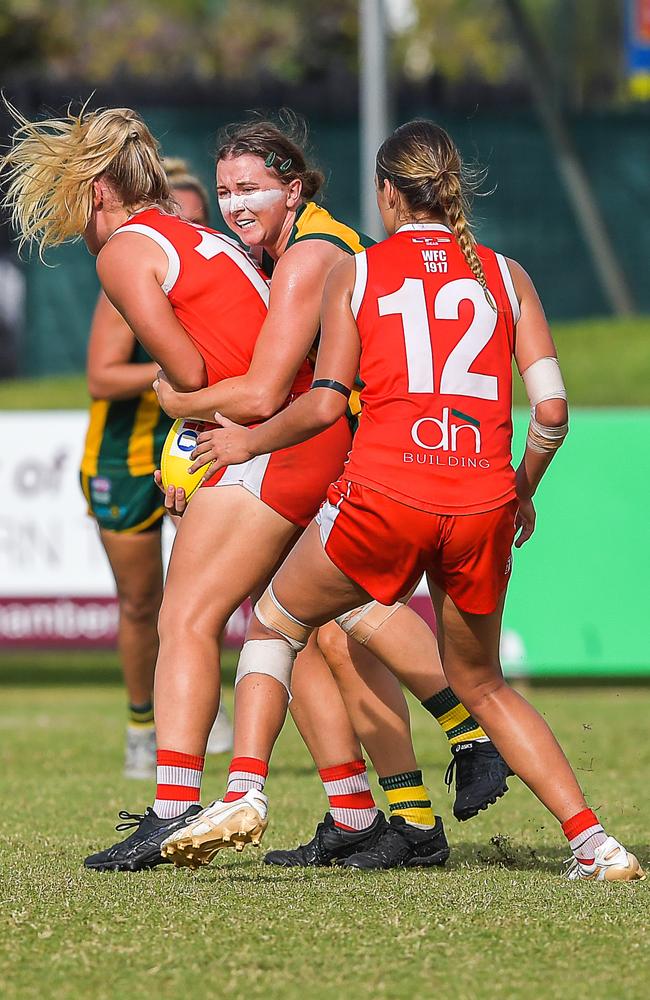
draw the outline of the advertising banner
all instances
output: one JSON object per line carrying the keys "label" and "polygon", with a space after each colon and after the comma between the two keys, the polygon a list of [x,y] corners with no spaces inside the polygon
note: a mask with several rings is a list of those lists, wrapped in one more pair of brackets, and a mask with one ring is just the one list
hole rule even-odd
{"label": "advertising banner", "polygon": [[648,100],[650,96],[650,0],[626,0],[625,52],[627,73],[629,80],[632,95],[642,100]]}
{"label": "advertising banner", "polygon": [[[556,675],[650,675],[650,629],[648,625],[648,593],[647,568],[650,563],[650,523],[648,517],[648,497],[650,493],[650,409],[579,409],[571,412],[570,433],[536,495],[537,522],[534,536],[521,550],[515,550],[513,576],[506,603],[502,652],[506,663],[517,673]],[[515,421],[514,456],[522,455],[528,418],[520,412]]]}
{"label": "advertising banner", "polygon": [[[646,566],[650,563],[650,529],[645,508],[650,480],[650,410],[574,410],[570,434],[536,496],[537,529],[529,544],[514,553],[514,568],[506,605],[502,646],[503,666],[513,675],[573,676],[650,674],[650,631],[647,624]],[[0,413],[0,469],[4,497],[0,514],[0,647],[113,646],[118,621],[113,581],[93,520],[88,517],[77,477],[87,419],[85,412]],[[244,606],[232,615],[226,640],[237,646],[243,638],[249,609]],[[522,411],[516,415],[514,455],[521,455],[529,416]],[[431,603],[422,584],[412,602],[417,611],[432,623]],[[165,550],[171,547],[173,528],[165,525]]]}
{"label": "advertising banner", "polygon": [[[0,516],[0,647],[114,647],[117,635],[118,613],[114,583],[94,520],[89,517],[79,482],[79,468],[88,418],[84,411],[0,412],[0,470],[4,499]],[[248,610],[243,607],[232,616],[225,639],[233,644],[241,643],[245,632]],[[163,552],[167,562],[175,531],[167,518],[163,527]]]}

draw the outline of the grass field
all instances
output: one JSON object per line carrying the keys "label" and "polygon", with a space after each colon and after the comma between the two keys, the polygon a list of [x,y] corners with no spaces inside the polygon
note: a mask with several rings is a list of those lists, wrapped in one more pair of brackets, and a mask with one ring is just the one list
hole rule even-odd
{"label": "grass field", "polygon": [[[507,798],[469,824],[456,824],[441,778],[449,756],[437,727],[417,705],[413,709],[414,736],[434,804],[445,820],[453,854],[446,870],[358,874],[334,870],[274,870],[261,866],[262,852],[224,853],[213,867],[196,873],[171,868],[131,875],[86,874],[80,865],[85,854],[113,842],[117,809],[141,810],[151,798],[148,784],[121,779],[123,696],[112,654],[6,654],[0,666],[3,806],[1,816],[2,917],[0,979],[3,998],[127,998],[149,994],[163,1000],[184,996],[268,998],[375,998],[379,997],[536,998],[646,998],[650,979],[648,948],[650,882],[627,885],[574,885],[558,877],[567,848],[553,821],[514,778]],[[574,689],[533,689],[532,699],[552,723],[579,771],[590,801],[612,832],[649,861],[650,808],[644,780],[650,761],[647,733],[650,688]],[[325,808],[324,795],[292,724],[287,725],[275,754],[268,786],[273,809],[264,847],[286,846],[308,838]],[[204,786],[206,798],[220,793],[228,760],[210,758]]]}
{"label": "grass field", "polygon": [[[557,345],[571,405],[599,406],[618,405],[635,406],[650,405],[650,317],[638,316],[625,319],[606,318],[554,324],[552,328]],[[84,375],[67,375],[56,377],[0,382],[0,409],[50,409],[85,408],[89,404]],[[525,391],[519,379],[514,379],[515,403],[526,405]]]}

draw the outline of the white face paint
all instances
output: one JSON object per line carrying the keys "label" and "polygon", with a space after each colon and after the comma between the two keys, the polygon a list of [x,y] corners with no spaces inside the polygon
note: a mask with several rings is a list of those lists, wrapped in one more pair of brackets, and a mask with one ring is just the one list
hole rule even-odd
{"label": "white face paint", "polygon": [[285,197],[285,192],[281,189],[274,188],[265,190],[260,190],[240,195],[233,194],[226,198],[218,198],[218,204],[223,216],[232,215],[238,211],[247,210],[253,214],[263,210]]}

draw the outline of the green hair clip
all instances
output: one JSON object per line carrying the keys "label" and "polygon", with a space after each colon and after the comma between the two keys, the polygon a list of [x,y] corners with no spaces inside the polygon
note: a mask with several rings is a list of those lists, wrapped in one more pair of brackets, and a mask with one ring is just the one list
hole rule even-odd
{"label": "green hair clip", "polygon": [[[289,157],[280,164],[277,168],[279,172],[285,174],[291,167],[293,158]],[[264,162],[267,168],[274,166],[277,156],[276,152],[271,151],[267,156]]]}

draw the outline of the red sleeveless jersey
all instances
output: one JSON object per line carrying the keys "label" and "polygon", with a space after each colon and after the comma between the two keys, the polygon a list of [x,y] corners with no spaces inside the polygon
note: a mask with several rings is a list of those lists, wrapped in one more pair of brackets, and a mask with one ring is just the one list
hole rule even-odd
{"label": "red sleeveless jersey", "polygon": [[394,236],[355,256],[356,279],[351,303],[361,338],[362,415],[343,477],[378,490],[410,506],[440,514],[471,514],[503,505],[515,496],[515,477],[511,462],[512,357],[519,306],[505,258],[484,246],[476,248],[497,310],[492,309],[480,284],[476,281],[450,229],[440,224],[404,225]]}
{"label": "red sleeveless jersey", "polygon": [[[206,227],[193,224],[152,207],[134,215],[115,232],[135,232],[149,237],[163,249],[168,259],[168,271],[162,286],[178,319],[199,351],[205,363],[209,384],[245,374],[249,368],[256,341],[267,313],[269,290],[267,279],[241,246],[234,240]],[[313,375],[306,360],[293,383],[292,392],[299,393],[309,389]]]}

